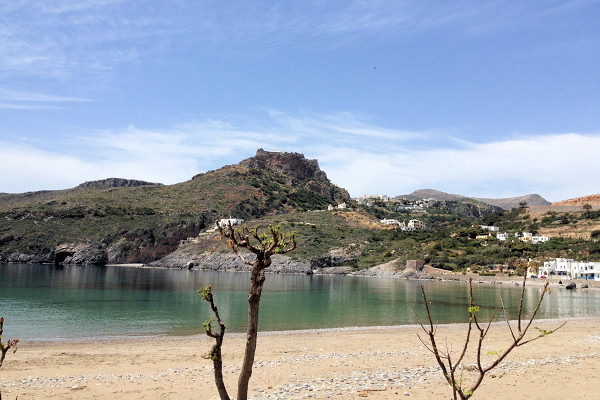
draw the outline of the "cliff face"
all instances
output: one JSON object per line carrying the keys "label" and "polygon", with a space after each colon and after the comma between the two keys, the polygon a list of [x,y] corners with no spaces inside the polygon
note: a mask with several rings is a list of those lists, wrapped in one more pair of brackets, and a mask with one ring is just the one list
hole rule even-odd
{"label": "cliff face", "polygon": [[123,187],[128,187],[151,186],[163,185],[159,183],[154,183],[138,180],[131,179],[113,178],[102,179],[104,180],[89,181],[85,182],[77,186],[77,188],[100,188]]}
{"label": "cliff face", "polygon": [[303,154],[298,153],[276,152],[268,152],[258,148],[256,155],[253,157],[242,161],[239,165],[248,168],[265,169],[282,175],[289,178],[289,184],[293,184],[299,181],[312,179],[325,181],[327,178],[326,173],[320,170],[317,160],[306,159]]}
{"label": "cliff face", "polygon": [[278,152],[269,152],[262,149],[258,149],[256,155],[239,163],[241,167],[271,172],[279,176],[284,179],[285,184],[293,186],[303,186],[312,192],[320,194],[333,202],[349,201],[350,197],[347,191],[332,184],[328,179],[326,173],[319,168],[318,161],[313,159],[306,159],[303,154],[298,153]]}

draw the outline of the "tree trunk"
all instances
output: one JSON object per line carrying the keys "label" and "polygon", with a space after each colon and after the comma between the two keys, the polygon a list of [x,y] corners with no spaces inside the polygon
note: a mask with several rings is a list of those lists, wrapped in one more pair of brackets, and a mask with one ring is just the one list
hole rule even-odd
{"label": "tree trunk", "polygon": [[231,400],[228,394],[224,383],[222,371],[222,354],[221,352],[222,338],[217,338],[218,345],[217,345],[215,350],[212,355],[214,356],[213,360],[215,381],[221,400]]}
{"label": "tree trunk", "polygon": [[252,370],[257,342],[258,323],[259,311],[259,306],[262,288],[265,279],[264,270],[270,263],[270,259],[266,262],[258,257],[253,266],[251,280],[251,286],[248,298],[249,305],[248,312],[247,338],[243,362],[238,382],[238,400],[247,400],[248,392],[248,385],[252,374]]}

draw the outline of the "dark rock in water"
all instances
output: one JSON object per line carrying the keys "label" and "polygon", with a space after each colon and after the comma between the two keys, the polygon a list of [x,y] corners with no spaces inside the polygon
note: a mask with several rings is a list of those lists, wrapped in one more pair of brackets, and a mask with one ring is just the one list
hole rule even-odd
{"label": "dark rock in water", "polygon": [[570,283],[564,287],[567,289],[576,289],[576,284],[574,283]]}

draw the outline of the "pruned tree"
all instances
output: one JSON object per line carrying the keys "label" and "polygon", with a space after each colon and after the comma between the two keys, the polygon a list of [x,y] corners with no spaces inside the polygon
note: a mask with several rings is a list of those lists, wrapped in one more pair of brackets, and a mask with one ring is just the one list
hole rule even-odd
{"label": "pruned tree", "polygon": [[[287,253],[296,248],[295,232],[287,234],[282,233],[279,225],[275,226],[269,225],[268,230],[259,234],[258,228],[250,229],[245,225],[237,230],[229,223],[225,228],[217,224],[221,237],[227,239],[227,244],[244,263],[251,266],[251,285],[248,296],[248,319],[245,350],[243,361],[238,383],[237,400],[247,400],[249,381],[251,377],[257,342],[259,307],[265,276],[265,269],[271,265],[271,255]],[[226,327],[219,317],[218,310],[213,300],[212,287],[208,286],[199,291],[204,300],[208,301],[221,330],[217,333],[212,333],[211,318],[204,325],[207,335],[214,338],[216,342],[206,357],[213,360],[215,380],[221,400],[230,400],[223,380],[221,350]],[[248,259],[246,255],[240,252],[240,248],[247,250],[255,256],[254,260]]]}
{"label": "pruned tree", "polygon": [[[523,281],[516,325],[516,329],[510,323],[502,298],[499,299],[498,304],[492,314],[491,318],[486,323],[480,323],[477,317],[480,307],[474,303],[473,297],[472,280],[469,280],[469,299],[468,306],[469,320],[467,326],[467,333],[464,345],[456,360],[446,345],[446,351],[440,349],[436,340],[436,326],[433,321],[424,288],[421,286],[422,295],[428,319],[429,327],[425,327],[423,323],[414,315],[421,327],[428,337],[428,342],[419,335],[418,336],[423,345],[433,354],[446,380],[452,388],[454,400],[460,399],[462,400],[469,399],[480,386],[485,376],[505,359],[511,351],[518,347],[534,341],[554,332],[564,326],[566,322],[561,323],[555,330],[545,330],[534,327],[539,331],[538,335],[526,339],[525,337],[539,309],[545,294],[550,292],[547,282],[544,286],[537,303],[530,317],[523,321],[523,309],[526,275]],[[482,359],[484,341],[500,307],[502,308],[512,339],[504,350],[491,351],[486,354],[495,357],[486,364]],[[474,375],[470,385],[461,379],[465,370],[463,363],[473,335],[476,330],[476,359],[474,369]]]}
{"label": "pruned tree", "polygon": [[[17,339],[9,340],[5,343],[2,342],[3,327],[4,319],[3,317],[0,317],[0,366],[1,368],[7,353],[12,347],[13,353],[17,351],[17,347],[19,340]],[[0,400],[2,399],[2,394],[0,388]]]}
{"label": "pruned tree", "polygon": [[221,350],[226,328],[225,325],[220,318],[217,307],[214,303],[214,299],[212,293],[212,287],[209,285],[198,291],[202,298],[209,303],[215,317],[220,328],[219,332],[215,333],[212,332],[212,325],[213,319],[211,318],[204,323],[204,328],[207,335],[215,339],[215,343],[209,352],[204,357],[213,361],[215,381],[221,399],[225,399],[230,400],[224,383],[222,369],[222,354]]}

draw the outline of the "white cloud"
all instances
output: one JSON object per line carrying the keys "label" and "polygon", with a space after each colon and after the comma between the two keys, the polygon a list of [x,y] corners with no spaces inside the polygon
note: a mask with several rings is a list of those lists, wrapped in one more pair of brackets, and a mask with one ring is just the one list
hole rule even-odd
{"label": "white cloud", "polygon": [[48,109],[59,108],[61,103],[85,102],[89,102],[90,100],[84,98],[76,97],[55,95],[44,93],[24,91],[18,91],[0,87],[0,108],[19,110]]}
{"label": "white cloud", "polygon": [[588,135],[571,133],[530,137],[526,139],[502,141],[487,143],[468,143],[458,149],[436,148],[403,151],[384,154],[364,152],[356,148],[337,148],[329,147],[318,153],[320,163],[334,182],[349,189],[354,196],[370,193],[383,193],[392,195],[407,194],[417,189],[428,188],[477,197],[510,197],[536,192],[551,201],[556,201],[600,192],[592,177],[600,175],[600,166],[597,162],[597,151],[600,147],[600,135]]}
{"label": "white cloud", "polygon": [[[458,142],[447,148],[433,136],[418,132],[397,131],[368,124],[351,114],[327,115],[294,115],[270,111],[268,120],[244,124],[218,119],[188,122],[166,130],[155,130],[130,127],[117,131],[104,131],[67,137],[56,143],[61,148],[56,150],[29,145],[2,142],[3,162],[0,166],[0,191],[13,192],[71,187],[88,180],[116,177],[139,179],[170,184],[186,180],[198,173],[237,162],[252,155],[259,148],[304,153],[307,158],[315,158],[334,183],[349,190],[352,196],[374,193],[393,195],[406,194],[423,187],[476,197],[509,197],[537,192],[552,202],[599,192],[593,177],[600,175],[600,165],[597,161],[597,151],[600,147],[600,135],[571,133],[524,137],[520,139],[484,143]],[[342,140],[349,135],[353,140]]]}

